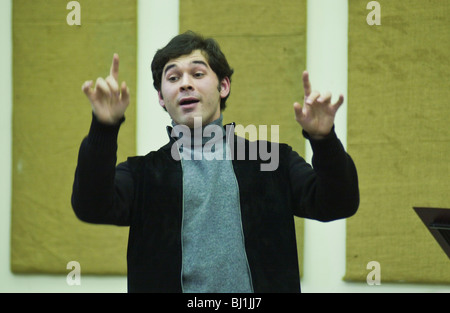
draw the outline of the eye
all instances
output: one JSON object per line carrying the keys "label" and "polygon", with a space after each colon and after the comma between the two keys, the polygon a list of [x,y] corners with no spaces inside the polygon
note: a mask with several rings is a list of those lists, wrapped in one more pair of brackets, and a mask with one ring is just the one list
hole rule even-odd
{"label": "eye", "polygon": [[202,72],[196,72],[194,75],[194,77],[199,78],[203,77],[205,74]]}
{"label": "eye", "polygon": [[176,82],[178,80],[178,76],[172,75],[173,76],[170,76],[166,79],[170,82]]}

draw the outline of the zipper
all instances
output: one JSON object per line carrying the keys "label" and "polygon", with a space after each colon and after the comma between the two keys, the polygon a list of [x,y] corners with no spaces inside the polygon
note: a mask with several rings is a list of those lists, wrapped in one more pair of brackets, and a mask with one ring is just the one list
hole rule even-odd
{"label": "zipper", "polygon": [[181,180],[182,188],[182,194],[181,223],[180,241],[181,245],[181,266],[180,279],[181,289],[182,293],[184,293],[183,274],[184,270],[183,269],[183,263],[184,265],[183,258],[183,253],[184,249],[183,244],[184,238],[183,233],[184,233],[183,229],[184,221],[184,189],[183,191],[184,183],[184,174],[182,156],[179,149],[180,149],[177,142],[176,141],[177,146],[177,150],[179,154],[180,158],[180,162],[182,173],[182,182]]}
{"label": "zipper", "polygon": [[238,206],[238,211],[240,218],[240,224],[242,240],[243,242],[244,254],[246,261],[247,268],[249,276],[249,279],[251,290],[254,293],[253,283],[251,271],[250,266],[248,261],[248,257],[246,251],[245,237],[244,235],[242,219],[242,215],[240,203],[239,185],[236,177],[233,166],[231,163],[231,159],[230,162],[234,175],[234,179],[238,190],[237,194],[239,207]]}

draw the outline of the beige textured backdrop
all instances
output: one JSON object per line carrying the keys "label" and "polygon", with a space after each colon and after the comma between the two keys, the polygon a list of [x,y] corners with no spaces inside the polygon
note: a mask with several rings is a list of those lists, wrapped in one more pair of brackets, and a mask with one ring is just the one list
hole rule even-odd
{"label": "beige textured backdrop", "polygon": [[[304,141],[301,134],[301,128],[294,119],[293,102],[302,100],[303,94],[301,76],[306,64],[306,0],[287,0],[280,2],[274,1],[248,0],[244,1],[232,0],[219,2],[207,0],[180,0],[180,32],[191,30],[216,39],[227,57],[229,64],[235,71],[232,77],[231,92],[224,115],[224,123],[234,122],[243,125],[267,125],[270,132],[270,125],[279,125],[279,141],[290,144],[300,155],[304,155]],[[303,221],[296,219],[300,264],[302,258],[301,249],[303,242]],[[273,134],[269,133],[267,139],[271,140]]]}
{"label": "beige textured backdrop", "polygon": [[449,104],[450,92],[449,74],[450,70],[450,2],[438,0],[378,1],[381,6],[381,26],[369,26],[366,22],[366,17],[370,11],[366,9],[367,0],[350,0],[349,5],[349,72],[348,149],[355,161],[359,172],[361,193],[361,205],[358,214],[347,221],[347,280],[365,281],[368,273],[366,266],[369,261],[378,261],[381,266],[381,282],[450,283],[450,261],[413,210],[412,206],[425,206],[450,208],[450,108]]}
{"label": "beige textured backdrop", "polygon": [[[113,53],[117,51],[121,56],[120,80],[126,80],[133,94],[136,95],[136,0],[107,0],[81,1],[81,26],[69,26],[66,22],[66,17],[70,11],[66,9],[67,1],[53,0],[13,0],[13,7],[13,177],[11,263],[12,271],[16,273],[67,273],[66,264],[71,260],[80,262],[82,274],[122,274],[126,273],[126,249],[128,229],[111,226],[101,226],[89,225],[77,220],[71,208],[70,198],[79,145],[89,129],[91,118],[91,107],[81,90],[82,83],[86,80],[108,75]],[[133,98],[127,114],[127,119],[120,132],[118,161],[124,160],[126,156],[135,154],[135,103]]]}

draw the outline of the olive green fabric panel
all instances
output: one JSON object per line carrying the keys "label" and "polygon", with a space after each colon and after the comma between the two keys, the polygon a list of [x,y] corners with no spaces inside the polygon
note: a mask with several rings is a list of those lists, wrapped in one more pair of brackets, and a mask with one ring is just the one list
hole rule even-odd
{"label": "olive green fabric panel", "polygon": [[348,150],[354,159],[359,173],[361,197],[360,211],[347,221],[347,240],[346,281],[365,281],[370,271],[366,267],[369,261],[378,261],[381,267],[381,282],[440,283],[450,283],[450,261],[414,211],[413,206],[450,208],[450,129],[449,125],[450,107],[448,103],[450,96],[450,86],[448,76],[450,72],[450,2],[441,0],[379,1],[381,8],[381,25],[369,26],[365,17],[372,11],[366,9],[367,0],[351,0],[349,4],[349,67]]}
{"label": "olive green fabric panel", "polygon": [[[180,0],[180,32],[190,30],[217,40],[230,65],[234,70],[231,87],[231,93],[227,103],[227,107],[223,113],[225,123],[234,122],[243,126],[255,125],[257,129],[261,125],[267,125],[267,137],[264,131],[258,133],[258,138],[286,143],[292,146],[300,155],[304,155],[305,143],[301,133],[301,128],[295,120],[293,102],[303,100],[302,73],[306,65],[306,0],[266,1],[248,0],[244,1],[234,0],[218,2],[207,0]],[[296,218],[299,250],[303,242],[303,221]],[[239,135],[248,137],[248,133],[238,132]],[[275,126],[272,130],[272,125],[278,125],[278,130]],[[299,253],[300,261],[303,254]]]}
{"label": "olive green fabric panel", "polygon": [[[80,143],[88,132],[92,116],[90,104],[81,90],[81,86],[85,80],[96,80],[98,76],[106,77],[109,73],[113,53],[118,52],[121,58],[119,79],[127,81],[132,94],[136,95],[136,75],[137,23],[136,0],[110,0],[78,1],[81,7],[81,25],[68,25],[66,18],[71,11],[66,8],[68,1],[52,0],[13,0],[13,179],[11,249],[11,270],[16,273],[68,273],[66,266],[69,261],[76,261],[80,263],[82,274],[126,274],[126,253],[128,229],[111,226],[89,225],[78,220],[73,213],[70,202],[73,180]],[[135,154],[135,104],[133,96],[119,138],[118,162],[124,161],[127,156]]]}

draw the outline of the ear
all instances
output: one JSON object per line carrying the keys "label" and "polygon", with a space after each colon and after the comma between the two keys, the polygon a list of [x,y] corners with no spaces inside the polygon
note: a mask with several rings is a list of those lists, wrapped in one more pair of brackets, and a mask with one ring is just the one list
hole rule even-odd
{"label": "ear", "polygon": [[229,77],[225,77],[221,82],[220,85],[220,97],[223,98],[227,97],[228,96],[230,92],[230,88],[231,84]]}
{"label": "ear", "polygon": [[160,103],[161,107],[165,109],[165,105],[162,93],[160,92],[162,91],[158,91],[159,105]]}

